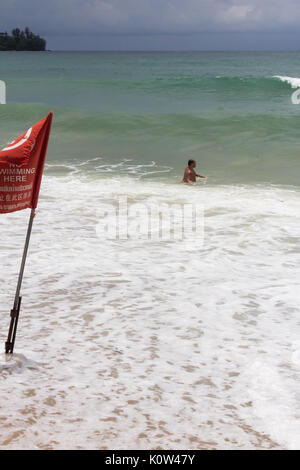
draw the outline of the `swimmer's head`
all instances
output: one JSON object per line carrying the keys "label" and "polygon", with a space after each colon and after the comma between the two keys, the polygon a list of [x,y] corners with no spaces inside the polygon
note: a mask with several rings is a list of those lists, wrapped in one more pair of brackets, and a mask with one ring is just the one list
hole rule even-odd
{"label": "swimmer's head", "polygon": [[191,158],[188,162],[188,166],[191,168],[195,168],[196,166],[196,161],[192,159]]}

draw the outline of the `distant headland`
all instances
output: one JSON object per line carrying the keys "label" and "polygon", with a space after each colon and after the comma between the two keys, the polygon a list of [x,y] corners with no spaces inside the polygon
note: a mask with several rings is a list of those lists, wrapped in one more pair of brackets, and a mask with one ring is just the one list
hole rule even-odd
{"label": "distant headland", "polygon": [[25,30],[21,30],[18,28],[12,29],[11,35],[6,32],[0,32],[0,51],[45,51],[46,47],[46,40],[35,34],[26,26]]}

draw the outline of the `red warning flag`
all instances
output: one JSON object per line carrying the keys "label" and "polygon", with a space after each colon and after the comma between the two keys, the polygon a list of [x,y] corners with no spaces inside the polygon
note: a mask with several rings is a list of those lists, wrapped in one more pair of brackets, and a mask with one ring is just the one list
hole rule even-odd
{"label": "red warning flag", "polygon": [[10,144],[0,151],[0,213],[8,213],[30,208],[35,209],[37,205],[44,166],[52,122],[53,111],[48,116],[36,124]]}

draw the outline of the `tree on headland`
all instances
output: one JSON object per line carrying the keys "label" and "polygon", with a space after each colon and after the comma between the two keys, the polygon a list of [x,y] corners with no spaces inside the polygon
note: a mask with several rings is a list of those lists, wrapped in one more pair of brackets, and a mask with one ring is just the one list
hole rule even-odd
{"label": "tree on headland", "polygon": [[13,29],[10,36],[7,32],[0,33],[0,51],[7,51],[11,50],[16,51],[44,51],[46,48],[46,40],[37,35],[32,32],[29,27],[26,27],[24,31],[18,28]]}

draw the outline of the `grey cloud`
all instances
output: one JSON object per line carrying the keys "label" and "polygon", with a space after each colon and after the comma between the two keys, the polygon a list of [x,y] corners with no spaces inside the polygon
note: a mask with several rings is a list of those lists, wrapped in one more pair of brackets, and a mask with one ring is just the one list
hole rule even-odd
{"label": "grey cloud", "polygon": [[206,31],[272,31],[289,29],[298,27],[300,23],[300,11],[299,0],[240,0],[52,0],[47,2],[39,0],[12,0],[8,1],[1,0],[0,9],[0,30],[5,30],[17,25],[23,26],[28,25],[42,34],[127,34],[144,33],[148,34],[201,32]]}

